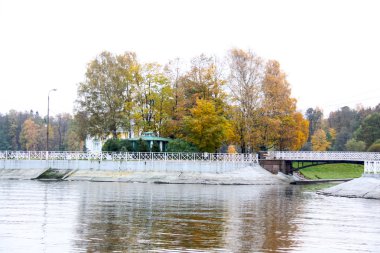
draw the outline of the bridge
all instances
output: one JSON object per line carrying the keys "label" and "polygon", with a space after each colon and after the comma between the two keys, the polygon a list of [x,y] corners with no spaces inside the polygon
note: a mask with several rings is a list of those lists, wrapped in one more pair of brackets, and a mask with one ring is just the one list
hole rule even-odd
{"label": "bridge", "polygon": [[353,163],[364,164],[364,174],[373,174],[380,175],[380,153],[376,152],[327,152],[305,151],[268,151],[264,159],[259,162],[263,167],[272,168],[272,170],[277,168],[280,171],[287,173],[291,172],[295,170],[292,166],[293,162],[297,162],[302,164],[297,169],[308,167],[323,163]]}

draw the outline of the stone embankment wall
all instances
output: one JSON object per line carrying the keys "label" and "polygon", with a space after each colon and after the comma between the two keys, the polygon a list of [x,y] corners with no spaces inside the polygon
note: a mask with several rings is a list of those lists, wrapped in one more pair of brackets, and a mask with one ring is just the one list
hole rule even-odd
{"label": "stone embankment wall", "polygon": [[233,171],[251,165],[250,163],[234,162],[223,161],[219,162],[211,161],[159,161],[155,160],[137,161],[130,161],[86,160],[0,160],[0,178],[7,179],[5,178],[20,179],[36,178],[48,169],[59,170],[87,171],[132,172],[172,172],[213,173],[224,173]]}

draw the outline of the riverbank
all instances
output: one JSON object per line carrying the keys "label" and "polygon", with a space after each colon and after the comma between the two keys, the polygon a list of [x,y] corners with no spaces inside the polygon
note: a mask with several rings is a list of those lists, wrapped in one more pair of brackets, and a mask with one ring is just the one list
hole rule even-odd
{"label": "riverbank", "polygon": [[[360,178],[364,171],[364,166],[360,164],[338,163],[334,163],[332,164],[322,164],[309,167],[302,169],[298,172],[305,178],[310,180],[331,179],[345,179]],[[293,166],[296,168],[298,166]],[[296,163],[293,165],[297,165]]]}
{"label": "riverbank", "polygon": [[354,179],[348,182],[343,183],[332,187],[318,192],[320,194],[331,196],[343,197],[356,198],[380,199],[380,177],[366,176],[362,176],[362,177]]}

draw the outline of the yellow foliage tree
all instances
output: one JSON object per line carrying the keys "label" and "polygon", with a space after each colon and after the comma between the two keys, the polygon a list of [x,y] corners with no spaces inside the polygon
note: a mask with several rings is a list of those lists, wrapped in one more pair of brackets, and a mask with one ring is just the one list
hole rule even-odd
{"label": "yellow foliage tree", "polygon": [[264,98],[262,104],[262,116],[263,114],[261,125],[263,137],[263,146],[269,148],[273,148],[281,150],[299,150],[307,140],[308,136],[308,129],[309,125],[307,120],[302,115],[302,114],[296,111],[296,100],[290,96],[291,92],[290,86],[286,79],[285,73],[281,71],[279,63],[276,61],[271,60],[267,64],[262,87]]}
{"label": "yellow foliage tree", "polygon": [[234,145],[229,145],[228,148],[228,152],[227,150],[228,154],[233,154],[237,153],[236,149]]}
{"label": "yellow foliage tree", "polygon": [[23,124],[21,133],[20,138],[21,143],[23,148],[29,151],[33,150],[37,150],[38,144],[39,144],[38,140],[39,134],[39,127],[33,120],[29,118],[30,119],[25,120]]}
{"label": "yellow foliage tree", "polygon": [[318,129],[311,138],[312,148],[313,151],[325,151],[329,148],[331,144],[327,139],[327,137],[325,131],[322,129]]}
{"label": "yellow foliage tree", "polygon": [[206,152],[216,152],[218,148],[222,145],[223,141],[227,140],[232,131],[231,130],[231,126],[227,119],[218,111],[217,112],[216,107],[213,101],[198,99],[197,98],[196,105],[194,108],[189,111],[191,115],[184,118],[184,124],[186,135],[186,140],[196,145],[201,151]]}

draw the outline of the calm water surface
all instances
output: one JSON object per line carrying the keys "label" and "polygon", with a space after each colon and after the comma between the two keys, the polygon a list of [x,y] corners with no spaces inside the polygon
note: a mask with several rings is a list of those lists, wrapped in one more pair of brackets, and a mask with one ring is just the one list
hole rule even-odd
{"label": "calm water surface", "polygon": [[380,252],[380,201],[374,200],[340,198],[315,195],[315,186],[220,186],[198,185],[169,185],[79,182],[6,181],[0,181],[0,252],[242,252]]}

